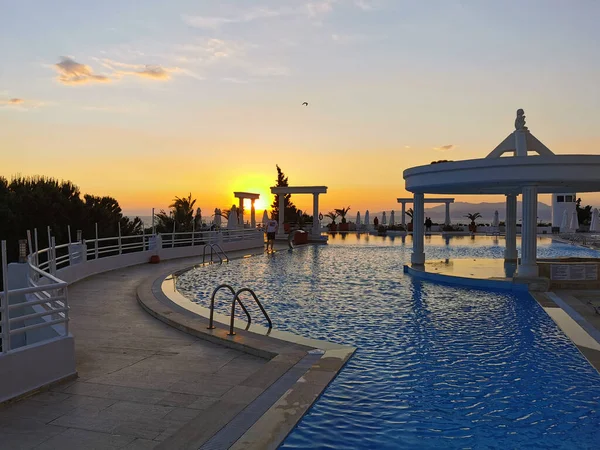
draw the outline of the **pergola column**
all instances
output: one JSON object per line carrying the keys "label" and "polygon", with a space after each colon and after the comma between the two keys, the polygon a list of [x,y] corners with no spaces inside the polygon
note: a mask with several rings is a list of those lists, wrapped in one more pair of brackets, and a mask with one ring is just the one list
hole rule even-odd
{"label": "pergola column", "polygon": [[412,265],[424,265],[425,260],[424,247],[424,194],[415,192],[413,206],[414,206],[413,217],[413,252],[411,256],[411,261]]}
{"label": "pergola column", "polygon": [[450,204],[449,202],[445,202],[445,225],[448,226],[451,224],[450,215]]}
{"label": "pergola column", "polygon": [[243,227],[244,207],[243,203],[245,198],[241,197],[239,199],[238,218],[238,226]]}
{"label": "pergola column", "polygon": [[253,199],[251,199],[251,225],[252,229],[256,228],[255,208],[255,200]]}
{"label": "pergola column", "polygon": [[516,194],[506,194],[506,215],[505,226],[506,246],[504,254],[505,262],[516,262],[518,258],[518,254],[516,244],[516,232],[517,210],[517,198]]}
{"label": "pergola column", "polygon": [[406,228],[406,224],[405,213],[406,213],[405,208],[405,204],[406,203],[402,202],[402,207],[401,222],[403,227]]}
{"label": "pergola column", "polygon": [[318,219],[319,211],[319,194],[317,193],[313,193],[313,225],[312,234],[315,236],[320,236],[320,228]]}
{"label": "pergola column", "polygon": [[284,225],[284,221],[285,199],[285,194],[279,194],[279,199],[278,218],[279,222],[278,233],[279,235],[283,235],[285,234]]}
{"label": "pergola column", "polygon": [[537,186],[527,186],[523,188],[523,215],[522,232],[521,263],[518,268],[518,277],[538,277],[537,254]]}

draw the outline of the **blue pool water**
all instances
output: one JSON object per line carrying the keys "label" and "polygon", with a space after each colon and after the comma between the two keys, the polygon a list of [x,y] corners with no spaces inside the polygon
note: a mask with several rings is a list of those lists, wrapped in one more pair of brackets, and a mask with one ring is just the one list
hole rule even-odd
{"label": "blue pool water", "polygon": [[[215,285],[225,282],[254,288],[270,313],[275,327],[306,336],[357,346],[357,352],[280,447],[284,449],[508,448],[600,448],[600,376],[530,295],[467,289],[413,280],[402,272],[402,265],[410,260],[411,242],[395,239],[349,235],[344,241],[339,235],[326,246],[307,247],[195,269],[177,278],[178,290],[205,305]],[[448,243],[436,235],[429,240],[426,249],[428,259],[467,257],[501,257],[504,245],[493,238],[453,239]],[[598,256],[597,252],[544,239],[539,242],[539,256]]]}

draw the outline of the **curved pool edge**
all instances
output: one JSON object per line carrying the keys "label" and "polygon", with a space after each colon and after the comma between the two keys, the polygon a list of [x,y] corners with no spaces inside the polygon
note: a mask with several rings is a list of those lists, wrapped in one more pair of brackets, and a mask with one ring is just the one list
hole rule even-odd
{"label": "curved pool edge", "polygon": [[[137,287],[137,301],[150,315],[179,330],[196,337],[269,360],[261,369],[244,381],[245,385],[262,388],[262,393],[242,411],[226,420],[221,429],[208,438],[193,441],[193,445],[199,448],[206,445],[212,448],[266,449],[278,447],[333,380],[355,352],[357,348],[298,336],[288,332],[274,331],[267,335],[266,328],[255,325],[248,331],[237,328],[235,336],[229,336],[225,316],[216,315],[216,329],[207,330],[208,320],[200,311],[194,311],[196,305],[176,291],[165,293],[162,288],[174,271],[170,271],[147,279]],[[226,402],[219,401],[210,409],[203,412],[192,421],[200,426],[207,421],[214,421],[215,414],[228,408]],[[174,444],[189,438],[189,429],[183,429],[168,439]],[[189,304],[182,306],[182,298]]]}
{"label": "curved pool edge", "polygon": [[417,269],[408,265],[403,265],[404,272],[415,278],[444,284],[448,284],[474,288],[489,289],[494,289],[518,292],[528,292],[531,286],[527,282],[519,283],[509,280],[474,278],[437,273],[428,272],[423,269]]}

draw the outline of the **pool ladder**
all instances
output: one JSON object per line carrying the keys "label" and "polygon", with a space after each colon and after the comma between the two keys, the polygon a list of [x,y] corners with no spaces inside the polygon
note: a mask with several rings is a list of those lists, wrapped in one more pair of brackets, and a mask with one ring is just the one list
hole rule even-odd
{"label": "pool ladder", "polygon": [[203,248],[203,264],[205,264],[207,248],[210,248],[210,263],[214,262],[213,261],[213,253],[219,258],[219,262],[221,265],[224,261],[229,263],[229,259],[227,255],[220,245],[216,243],[212,244],[205,244]]}
{"label": "pool ladder", "polygon": [[268,330],[267,334],[269,334],[272,329],[272,321],[253,290],[249,288],[240,288],[237,292],[228,284],[221,284],[214,290],[211,297],[209,322],[208,329],[215,329],[214,322],[214,307],[215,297],[218,291],[222,289],[229,289],[233,295],[232,308],[231,306],[230,329],[228,335],[232,336],[236,334],[234,330],[235,310],[235,306],[237,301],[247,317],[247,323],[246,330],[250,327],[251,321],[251,317],[247,309],[242,302],[239,295],[247,291],[251,294],[255,302],[259,307],[268,323]]}

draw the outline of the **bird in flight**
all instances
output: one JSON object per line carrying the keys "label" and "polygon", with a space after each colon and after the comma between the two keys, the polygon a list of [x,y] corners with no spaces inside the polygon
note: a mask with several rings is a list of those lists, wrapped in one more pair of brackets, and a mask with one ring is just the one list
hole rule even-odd
{"label": "bird in flight", "polygon": [[303,101],[302,106],[308,106],[308,102],[304,102]]}

